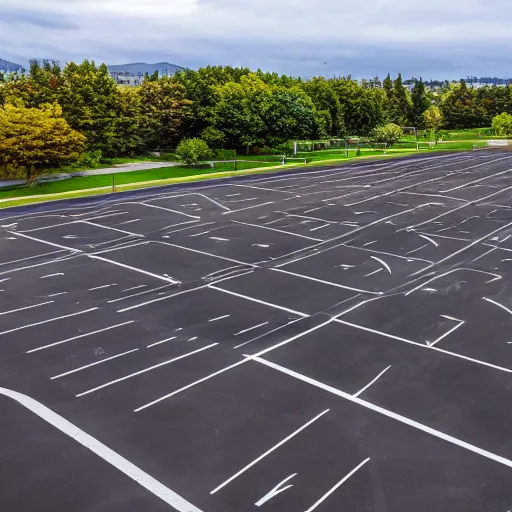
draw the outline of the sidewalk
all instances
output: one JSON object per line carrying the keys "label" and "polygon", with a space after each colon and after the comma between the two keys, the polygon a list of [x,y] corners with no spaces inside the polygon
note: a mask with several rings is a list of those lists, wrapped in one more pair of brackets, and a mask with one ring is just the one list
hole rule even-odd
{"label": "sidewalk", "polygon": [[[146,170],[155,169],[180,165],[180,163],[174,162],[140,162],[121,164],[108,168],[104,168],[89,170],[83,170],[70,173],[57,173],[50,175],[50,177],[41,179],[40,181],[55,181],[63,179],[68,179],[74,177],[80,177],[98,175],[113,174]],[[9,180],[7,181],[0,181],[0,188],[25,184],[25,180]]]}

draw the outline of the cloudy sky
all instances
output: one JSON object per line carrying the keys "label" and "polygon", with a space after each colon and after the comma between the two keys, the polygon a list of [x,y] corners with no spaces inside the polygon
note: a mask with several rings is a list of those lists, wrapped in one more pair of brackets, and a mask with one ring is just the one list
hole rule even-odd
{"label": "cloudy sky", "polygon": [[512,76],[512,32],[506,21],[512,19],[512,2],[508,0],[454,0],[436,1],[372,0],[365,2],[340,0],[185,0],[0,0],[0,57],[24,64],[31,58],[48,58],[63,61],[88,58],[113,64],[166,61],[193,68],[209,64],[241,65],[301,76],[351,74],[357,78],[401,72],[406,77],[421,75],[425,78],[458,78],[468,75]]}

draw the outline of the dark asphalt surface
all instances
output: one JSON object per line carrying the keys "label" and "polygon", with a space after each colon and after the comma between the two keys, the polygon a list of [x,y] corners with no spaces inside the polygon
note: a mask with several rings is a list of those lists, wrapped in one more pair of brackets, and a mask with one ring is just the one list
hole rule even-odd
{"label": "dark asphalt surface", "polygon": [[285,512],[506,512],[512,510],[512,246],[512,155],[492,150],[299,171],[119,195],[99,200],[73,201],[0,212],[0,510],[4,512],[76,511]]}

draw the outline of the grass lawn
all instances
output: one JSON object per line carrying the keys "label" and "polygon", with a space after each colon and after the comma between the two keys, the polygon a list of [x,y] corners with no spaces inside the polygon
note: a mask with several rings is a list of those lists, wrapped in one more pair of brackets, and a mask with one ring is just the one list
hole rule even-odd
{"label": "grass lawn", "polygon": [[[68,197],[81,197],[89,195],[110,193],[113,174],[78,177],[58,181],[35,184],[28,187],[24,185],[0,188],[0,208]],[[204,165],[199,168],[184,166],[177,166],[115,174],[115,183],[119,190],[125,190],[150,187],[152,181],[156,185],[162,185],[180,182],[230,176],[234,171],[234,162],[224,162],[215,165],[213,169]],[[415,144],[405,142],[389,149],[385,153],[381,150],[361,148],[361,157],[356,157],[356,149],[350,149],[348,159],[344,149],[298,153],[298,157],[306,158],[311,165],[317,165],[327,161],[337,162],[341,164],[354,162],[365,157],[383,158],[385,159],[408,155],[420,155],[427,152],[471,150],[476,143],[472,141],[463,141],[443,142],[431,150],[424,144],[417,153]],[[239,156],[243,161],[237,163],[237,169],[241,174],[255,168],[262,169],[256,172],[267,172],[265,168],[271,171],[280,169],[281,158],[277,156],[259,155],[246,157]],[[302,166],[301,160],[289,160],[286,168]],[[66,197],[53,195],[66,193]],[[475,145],[485,146],[485,141]],[[44,196],[39,198],[29,196]]]}
{"label": "grass lawn", "polygon": [[[2,188],[0,190],[0,199],[12,197],[19,197],[44,194],[52,194],[70,191],[110,186],[112,185],[112,175],[96,175],[80,177],[76,177],[63,180],[36,184],[28,187],[24,185]],[[183,166],[173,166],[141,171],[135,171],[127,173],[118,173],[114,175],[116,185],[181,177],[193,175],[205,174],[212,170],[202,168],[200,169],[195,169]]]}
{"label": "grass lawn", "polygon": [[[0,199],[47,194],[53,194],[71,191],[112,186],[112,176],[114,176],[116,186],[126,184],[160,180],[223,172],[235,171],[233,163],[223,163],[216,165],[214,169],[202,167],[196,168],[185,166],[176,166],[154,169],[104,175],[96,175],[72,178],[50,182],[43,182],[29,186],[22,185],[0,188]],[[258,167],[268,167],[277,163],[247,162],[238,162],[238,170],[244,170]]]}

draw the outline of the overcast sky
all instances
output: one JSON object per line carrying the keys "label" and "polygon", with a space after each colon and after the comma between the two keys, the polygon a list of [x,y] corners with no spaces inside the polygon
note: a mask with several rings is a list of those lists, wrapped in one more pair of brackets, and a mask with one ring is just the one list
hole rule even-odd
{"label": "overcast sky", "polygon": [[401,72],[406,77],[421,75],[425,78],[458,78],[468,75],[512,76],[512,32],[508,23],[512,18],[512,2],[508,0],[454,0],[436,1],[372,0],[365,2],[347,0],[191,0],[0,0],[0,57],[23,64],[32,58],[48,58],[62,61],[90,59],[111,64],[166,61],[191,68],[212,64],[245,66],[301,76],[351,74],[357,78]]}

